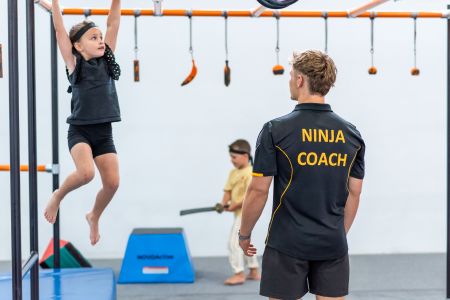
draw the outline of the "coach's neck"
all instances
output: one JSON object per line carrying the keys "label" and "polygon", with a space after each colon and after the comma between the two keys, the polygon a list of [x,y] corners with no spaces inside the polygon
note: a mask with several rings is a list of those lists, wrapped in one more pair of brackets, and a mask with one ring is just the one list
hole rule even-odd
{"label": "coach's neck", "polygon": [[298,104],[309,103],[325,104],[325,97],[317,94],[313,95],[312,95],[308,92],[307,92],[303,94],[301,93],[298,98]]}
{"label": "coach's neck", "polygon": [[298,99],[298,104],[309,103],[325,104],[325,96],[320,94],[321,93],[314,93],[312,94],[309,88],[309,84],[308,80],[306,80],[304,75],[300,75],[299,77],[298,75],[297,87],[296,91],[298,94],[297,101]]}

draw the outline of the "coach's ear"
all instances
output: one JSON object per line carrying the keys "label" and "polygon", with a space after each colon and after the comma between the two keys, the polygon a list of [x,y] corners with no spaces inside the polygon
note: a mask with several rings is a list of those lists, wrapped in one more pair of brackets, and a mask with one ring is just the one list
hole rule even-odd
{"label": "coach's ear", "polygon": [[304,83],[305,85],[305,80],[304,75],[300,74],[298,74],[297,77],[297,87],[298,89],[303,87]]}

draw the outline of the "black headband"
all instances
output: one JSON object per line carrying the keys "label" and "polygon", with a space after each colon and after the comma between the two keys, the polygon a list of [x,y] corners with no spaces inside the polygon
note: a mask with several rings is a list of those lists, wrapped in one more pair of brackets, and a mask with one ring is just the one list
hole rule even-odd
{"label": "black headband", "polygon": [[250,153],[249,153],[245,151],[241,151],[233,149],[230,146],[229,151],[230,153],[243,154],[241,155],[246,154],[249,156],[249,160],[250,160],[252,167],[253,165],[253,158]]}
{"label": "black headband", "polygon": [[71,38],[71,42],[73,43],[79,40],[90,28],[97,27],[94,23],[91,23],[87,24],[83,27]]}

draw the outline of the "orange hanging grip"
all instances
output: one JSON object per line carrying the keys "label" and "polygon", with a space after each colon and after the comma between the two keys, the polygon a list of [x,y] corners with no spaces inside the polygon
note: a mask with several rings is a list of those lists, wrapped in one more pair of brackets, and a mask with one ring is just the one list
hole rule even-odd
{"label": "orange hanging grip", "polygon": [[225,85],[229,87],[231,76],[230,72],[231,73],[230,69],[228,65],[228,61],[226,61],[226,65],[224,71],[224,77]]}
{"label": "orange hanging grip", "polygon": [[197,67],[195,66],[195,62],[196,61],[192,60],[193,64],[193,67],[191,72],[189,76],[185,79],[181,85],[182,86],[183,86],[191,82],[195,77],[197,73]]}
{"label": "orange hanging grip", "polygon": [[284,70],[283,66],[279,65],[276,65],[273,69],[273,74],[276,75],[280,75],[284,74]]}
{"label": "orange hanging grip", "polygon": [[374,67],[370,67],[368,71],[370,75],[374,75],[377,74],[377,69]]}
{"label": "orange hanging grip", "polygon": [[134,60],[134,80],[135,82],[139,82],[139,60]]}
{"label": "orange hanging grip", "polygon": [[414,68],[411,70],[411,74],[414,76],[418,76],[420,74],[420,70],[418,68]]}

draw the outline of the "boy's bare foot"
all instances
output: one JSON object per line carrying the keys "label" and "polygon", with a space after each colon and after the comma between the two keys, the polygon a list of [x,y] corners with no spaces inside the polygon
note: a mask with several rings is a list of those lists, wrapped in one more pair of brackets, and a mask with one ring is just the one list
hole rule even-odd
{"label": "boy's bare foot", "polygon": [[234,285],[241,284],[245,283],[245,279],[246,280],[243,274],[243,272],[241,272],[234,275],[234,276],[228,279],[224,282],[224,285]]}
{"label": "boy's bare foot", "polygon": [[93,246],[98,242],[100,238],[99,229],[99,220],[96,218],[92,216],[92,211],[86,214],[86,220],[87,220],[90,227],[90,235],[91,245]]}
{"label": "boy's bare foot", "polygon": [[250,273],[244,277],[248,280],[261,280],[261,277],[259,273],[258,268],[252,268],[254,269],[250,269]]}
{"label": "boy's bare foot", "polygon": [[54,224],[56,220],[57,215],[61,201],[62,200],[58,200],[56,195],[58,191],[59,190],[55,190],[53,194],[46,207],[44,214],[45,217],[49,223]]}

